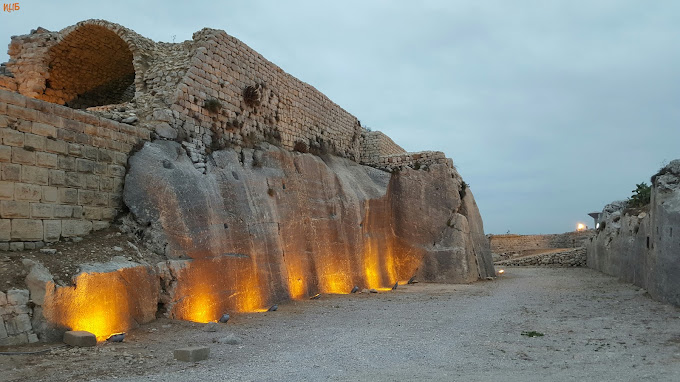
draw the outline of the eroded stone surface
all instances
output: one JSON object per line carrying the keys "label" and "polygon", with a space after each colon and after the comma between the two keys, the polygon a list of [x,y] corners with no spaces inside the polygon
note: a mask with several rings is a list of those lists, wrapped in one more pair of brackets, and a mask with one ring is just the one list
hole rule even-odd
{"label": "eroded stone surface", "polygon": [[149,226],[144,234],[152,247],[174,259],[158,267],[167,293],[163,300],[171,316],[205,322],[216,320],[225,310],[252,311],[262,309],[281,298],[303,298],[319,293],[348,293],[355,284],[371,288],[390,287],[397,281],[405,282],[417,273],[421,279],[451,282],[470,282],[493,274],[489,249],[471,193],[460,200],[460,177],[447,165],[431,165],[428,170],[407,170],[394,175],[338,157],[294,154],[266,144],[262,149],[225,150],[214,152],[205,174],[197,170],[180,146],[172,141],[148,143],[130,161],[130,171],[126,177],[125,202],[142,227]]}

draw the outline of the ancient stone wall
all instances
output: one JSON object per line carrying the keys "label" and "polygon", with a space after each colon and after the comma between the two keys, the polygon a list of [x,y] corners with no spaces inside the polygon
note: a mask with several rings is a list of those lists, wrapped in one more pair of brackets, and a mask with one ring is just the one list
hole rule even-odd
{"label": "ancient stone wall", "polygon": [[282,147],[291,150],[303,145],[308,149],[319,148],[356,161],[360,160],[360,137],[363,130],[357,119],[311,86],[291,76],[240,41],[219,30],[205,29],[194,34],[195,52],[183,83],[178,86],[175,102],[171,109],[177,112],[175,124],[201,152],[206,147],[223,147],[229,143],[248,147],[252,142],[266,140],[279,143]]}
{"label": "ancient stone wall", "polygon": [[493,263],[497,266],[546,266],[569,267],[582,267],[586,266],[586,251],[585,247],[580,247],[572,249],[558,252],[553,252],[528,256],[500,261]]}
{"label": "ancient stone wall", "polygon": [[84,112],[23,96],[16,93],[0,90],[0,129],[2,141],[0,148],[0,250],[31,248],[66,237],[83,236],[92,230],[105,227],[116,215],[121,206],[121,195],[127,157],[133,146],[141,140],[149,138],[149,132],[145,129],[100,118]]}
{"label": "ancient stone wall", "polygon": [[587,248],[588,266],[646,289],[654,299],[680,306],[680,258],[677,253],[680,245],[680,160],[674,160],[652,178],[651,202],[648,206],[638,209],[629,209],[625,202],[615,202],[605,206],[599,221],[600,225],[597,234]]}
{"label": "ancient stone wall", "polygon": [[406,153],[406,151],[394,142],[385,134],[379,131],[366,131],[361,136],[361,163],[368,164],[379,164],[381,156]]}
{"label": "ancient stone wall", "polygon": [[490,242],[492,252],[497,254],[517,252],[536,249],[565,248],[573,248],[585,246],[595,234],[595,230],[587,230],[578,232],[568,232],[561,234],[531,235],[518,235],[514,234],[500,235],[488,235]]}

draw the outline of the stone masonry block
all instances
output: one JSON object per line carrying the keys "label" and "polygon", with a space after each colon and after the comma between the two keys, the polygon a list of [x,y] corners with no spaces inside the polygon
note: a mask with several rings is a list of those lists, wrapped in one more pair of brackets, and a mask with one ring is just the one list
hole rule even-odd
{"label": "stone masonry block", "polygon": [[50,168],[57,168],[58,164],[58,157],[56,154],[43,152],[36,152],[36,162],[38,166]]}
{"label": "stone masonry block", "polygon": [[38,241],[43,239],[43,229],[42,220],[26,219],[12,219],[11,236],[12,240]]}
{"label": "stone masonry block", "polygon": [[35,203],[31,203],[31,216],[33,219],[37,218],[44,219],[48,219],[53,218],[54,214],[54,204]]}
{"label": "stone masonry block", "polygon": [[188,347],[174,350],[173,354],[175,359],[180,361],[189,362],[195,362],[203,360],[208,359],[210,349],[207,347]]}
{"label": "stone masonry block", "polygon": [[30,217],[30,206],[29,202],[21,201],[0,201],[0,217],[5,218],[26,218]]}
{"label": "stone masonry block", "polygon": [[71,218],[73,215],[73,206],[67,205],[55,205],[54,212],[54,217],[57,218]]}
{"label": "stone masonry block", "polygon": [[59,240],[61,235],[62,229],[62,224],[61,220],[43,220],[44,240],[46,242],[55,242]]}
{"label": "stone masonry block", "polygon": [[44,151],[45,149],[46,140],[45,137],[40,136],[32,134],[25,134],[24,144],[24,148],[27,149],[29,148],[27,147],[31,147],[36,150],[40,151]]}
{"label": "stone masonry block", "polygon": [[85,331],[68,331],[64,333],[63,342],[71,346],[80,347],[91,347],[96,346],[97,342],[96,336],[92,333]]}
{"label": "stone masonry block", "polygon": [[118,177],[124,177],[125,175],[125,167],[118,165],[110,165],[109,168],[109,173],[111,176]]}
{"label": "stone masonry block", "polygon": [[5,145],[17,147],[23,147],[24,143],[24,133],[11,129],[7,128],[3,128],[2,130],[3,144]]}
{"label": "stone masonry block", "polygon": [[74,188],[59,188],[59,199],[60,203],[65,204],[77,204],[78,202],[78,190]]}
{"label": "stone masonry block", "polygon": [[77,133],[73,131],[64,129],[63,128],[57,130],[57,138],[60,140],[67,142],[75,142]]}
{"label": "stone masonry block", "polygon": [[63,156],[59,156],[58,159],[58,168],[67,171],[75,171],[76,166],[75,163],[75,158],[71,157]]}
{"label": "stone masonry block", "polygon": [[112,220],[116,217],[117,213],[117,209],[113,208],[103,208],[102,211],[102,219],[105,220],[111,221]]}
{"label": "stone masonry block", "polygon": [[106,221],[93,221],[93,231],[97,231],[108,228],[110,225],[110,223]]}
{"label": "stone masonry block", "polygon": [[36,110],[28,109],[14,105],[8,105],[7,110],[8,115],[16,118],[29,121],[33,121],[37,120],[38,113]]}
{"label": "stone masonry block", "polygon": [[41,201],[44,202],[50,202],[52,203],[57,202],[58,198],[58,189],[55,187],[47,186],[43,186],[42,189],[42,196]]}
{"label": "stone masonry block", "polygon": [[53,126],[46,124],[37,122],[33,122],[31,132],[37,135],[56,138],[57,137],[56,128]]}
{"label": "stone masonry block", "polygon": [[75,205],[77,206],[73,206],[72,217],[76,219],[82,219],[83,217],[83,206],[81,206]]}
{"label": "stone masonry block", "polygon": [[6,145],[0,145],[0,162],[10,162],[11,160],[11,147]]}
{"label": "stone masonry block", "polygon": [[78,158],[77,160],[76,158],[76,167],[78,172],[90,173],[94,173],[95,162],[91,161],[92,160]]}
{"label": "stone masonry block", "polygon": [[87,220],[62,220],[62,236],[67,237],[79,236],[83,236],[89,234],[92,229],[92,222]]}
{"label": "stone masonry block", "polygon": [[78,204],[83,206],[88,205],[93,205],[95,201],[95,192],[94,192],[90,190],[81,190],[83,189],[79,190]]}
{"label": "stone masonry block", "polygon": [[66,174],[65,171],[61,170],[49,170],[49,184],[53,186],[60,186],[65,185]]}
{"label": "stone masonry block", "polygon": [[35,151],[25,150],[24,148],[14,147],[12,149],[12,162],[18,164],[24,164],[35,165]]}
{"label": "stone masonry block", "polygon": [[96,161],[98,158],[99,153],[99,149],[94,147],[88,146],[83,146],[82,151],[82,156],[85,158]]}
{"label": "stone masonry block", "polygon": [[30,318],[28,314],[19,314],[6,320],[5,325],[7,329],[7,334],[11,336],[31,331],[32,327]]}
{"label": "stone masonry block", "polygon": [[26,105],[26,97],[18,93],[4,90],[0,90],[0,101],[8,104],[15,105],[23,107]]}
{"label": "stone masonry block", "polygon": [[42,190],[41,186],[33,184],[23,183],[15,183],[15,200],[39,201],[42,196]]}
{"label": "stone masonry block", "polygon": [[0,199],[9,200],[13,200],[14,198],[14,182],[2,181],[0,181]]}
{"label": "stone masonry block", "polygon": [[84,187],[85,183],[85,179],[84,174],[82,174],[74,172],[67,172],[66,175],[66,185],[70,187]]}
{"label": "stone masonry block", "polygon": [[33,184],[44,185],[49,185],[49,169],[45,168],[33,166],[25,165],[22,168],[22,173],[21,178],[22,182]]}
{"label": "stone masonry block", "polygon": [[[11,237],[10,238],[11,226],[11,220],[9,219],[0,219],[0,241],[9,241]],[[2,305],[1,302],[0,305]]]}
{"label": "stone masonry block", "polygon": [[47,139],[45,145],[45,150],[48,152],[59,154],[67,154],[68,152],[68,148],[67,143],[62,140],[59,140]]}
{"label": "stone masonry block", "polygon": [[85,206],[87,207],[83,207],[83,216],[85,219],[92,220],[101,220],[102,218],[102,208],[96,207],[89,207]]}
{"label": "stone masonry block", "polygon": [[2,166],[2,180],[15,181],[20,181],[21,169],[21,165],[17,164],[5,163]]}

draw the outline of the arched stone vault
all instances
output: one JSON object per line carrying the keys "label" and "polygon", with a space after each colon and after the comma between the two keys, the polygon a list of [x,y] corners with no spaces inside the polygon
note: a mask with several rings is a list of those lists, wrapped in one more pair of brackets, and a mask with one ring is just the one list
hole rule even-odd
{"label": "arched stone vault", "polygon": [[8,65],[17,80],[19,92],[25,95],[77,108],[119,103],[130,101],[135,96],[136,92],[144,89],[143,75],[148,66],[149,56],[154,51],[155,43],[120,25],[102,20],[86,20],[57,32],[50,32],[21,36],[11,44],[9,52],[12,59]]}
{"label": "arched stone vault", "polygon": [[134,96],[134,85],[135,71],[133,65],[133,55],[125,41],[112,31],[102,26],[89,24],[81,26],[72,31],[49,50],[47,59],[49,71],[46,81],[46,88],[59,92],[62,99],[69,106],[76,108],[82,108],[130,101]]}

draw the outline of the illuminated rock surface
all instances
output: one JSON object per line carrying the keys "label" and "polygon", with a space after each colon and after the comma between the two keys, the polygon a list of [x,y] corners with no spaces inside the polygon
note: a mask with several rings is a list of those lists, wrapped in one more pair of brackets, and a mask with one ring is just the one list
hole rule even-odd
{"label": "illuminated rock surface", "polygon": [[349,293],[354,285],[370,288],[389,288],[396,282],[404,283],[416,273],[422,281],[467,282],[493,275],[490,254],[476,205],[469,189],[461,202],[459,175],[446,165],[430,165],[427,169],[403,171],[394,175],[338,157],[293,153],[265,144],[263,149],[224,150],[213,153],[205,174],[197,171],[181,146],[168,140],[145,144],[131,159],[124,194],[126,203],[144,231],[149,244],[172,259],[159,267],[164,289],[162,301],[171,317],[203,322],[215,320],[225,311],[263,311],[275,301],[290,298],[304,298],[319,293]]}

